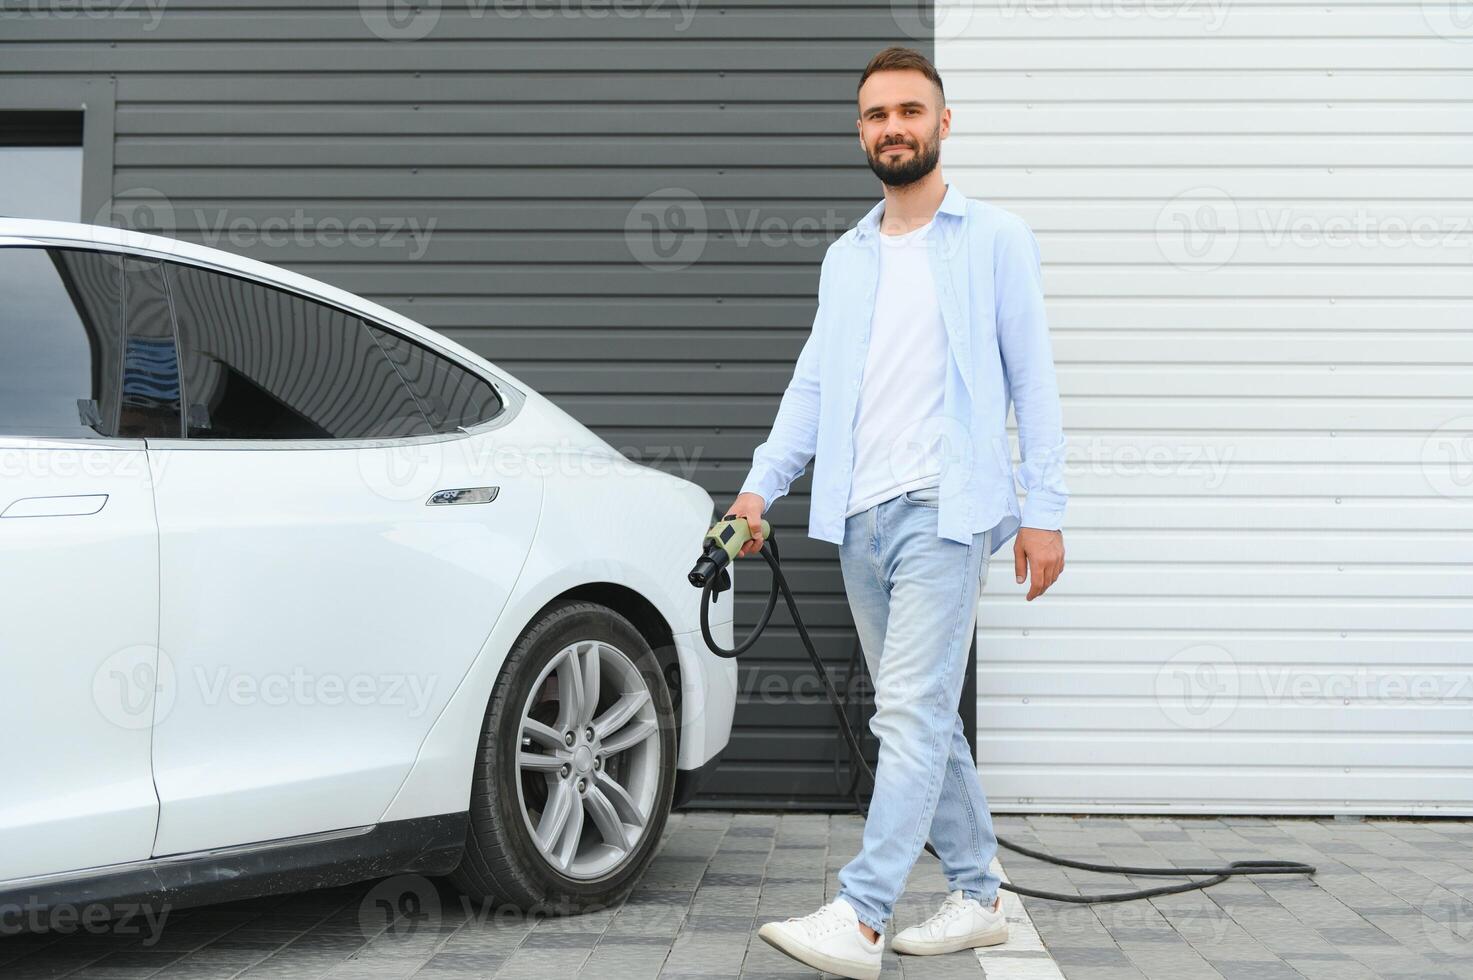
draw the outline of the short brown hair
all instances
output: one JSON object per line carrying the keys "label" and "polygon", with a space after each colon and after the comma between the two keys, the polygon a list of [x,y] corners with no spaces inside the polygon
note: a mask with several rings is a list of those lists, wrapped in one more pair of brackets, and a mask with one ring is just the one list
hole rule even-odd
{"label": "short brown hair", "polygon": [[918,70],[936,85],[941,96],[941,106],[945,107],[945,94],[941,76],[931,61],[922,53],[910,48],[892,46],[881,51],[872,58],[866,67],[859,81],[858,90],[871,75],[879,71],[900,70]]}

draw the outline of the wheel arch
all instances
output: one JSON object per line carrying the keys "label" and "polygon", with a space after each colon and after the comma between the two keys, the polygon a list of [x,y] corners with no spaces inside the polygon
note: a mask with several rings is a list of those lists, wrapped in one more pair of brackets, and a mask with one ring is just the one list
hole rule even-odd
{"label": "wheel arch", "polygon": [[724,745],[730,724],[730,710],[711,712],[703,707],[713,689],[728,700],[734,700],[734,680],[724,675],[731,672],[728,662],[702,664],[707,655],[697,636],[672,631],[670,614],[638,587],[646,577],[638,566],[616,561],[616,570],[632,579],[634,586],[607,581],[608,562],[586,562],[558,566],[551,574],[524,573],[516,592],[503,610],[488,639],[422,743],[413,766],[379,820],[401,819],[429,814],[465,811],[469,801],[474,751],[490,694],[506,667],[506,655],[529,626],[554,602],[572,600],[596,601],[623,615],[650,644],[666,677],[676,718],[676,762],[689,768],[705,761],[716,751],[708,745],[715,737]]}
{"label": "wheel arch", "polygon": [[584,583],[570,588],[552,598],[534,613],[529,622],[535,621],[547,607],[558,601],[577,600],[591,601],[607,607],[625,617],[644,638],[654,652],[669,689],[677,725],[676,730],[677,757],[684,738],[684,717],[682,711],[683,669],[670,625],[656,605],[635,589],[614,582],[601,581]]}

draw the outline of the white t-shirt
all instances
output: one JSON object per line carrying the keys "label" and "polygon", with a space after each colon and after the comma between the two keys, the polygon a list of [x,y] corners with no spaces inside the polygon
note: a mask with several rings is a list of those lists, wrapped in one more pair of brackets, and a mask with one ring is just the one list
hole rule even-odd
{"label": "white t-shirt", "polygon": [[854,464],[846,518],[906,491],[940,484],[941,462],[939,450],[944,449],[943,398],[949,346],[935,290],[925,239],[934,221],[900,236],[877,234],[880,255],[876,299],[854,422]]}

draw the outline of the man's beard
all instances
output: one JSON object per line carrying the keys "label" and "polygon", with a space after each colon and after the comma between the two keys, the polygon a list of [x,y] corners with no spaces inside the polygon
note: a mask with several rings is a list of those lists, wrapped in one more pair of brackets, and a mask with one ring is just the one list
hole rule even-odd
{"label": "man's beard", "polygon": [[913,147],[912,156],[903,162],[891,163],[886,162],[883,146],[878,156],[866,154],[871,169],[882,182],[891,187],[904,187],[924,178],[936,168],[939,162],[940,150],[939,125],[928,141],[918,148]]}

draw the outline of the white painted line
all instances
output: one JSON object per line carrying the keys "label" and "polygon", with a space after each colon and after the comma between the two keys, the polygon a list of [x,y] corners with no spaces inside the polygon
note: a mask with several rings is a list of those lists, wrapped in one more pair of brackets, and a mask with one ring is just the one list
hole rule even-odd
{"label": "white painted line", "polygon": [[[1019,897],[1010,891],[999,891],[1009,927],[1009,937],[1006,943],[996,946],[978,948],[974,950],[989,980],[1065,980],[1058,966],[1049,954]],[[989,869],[1004,882],[1010,881],[999,862],[995,857]]]}

